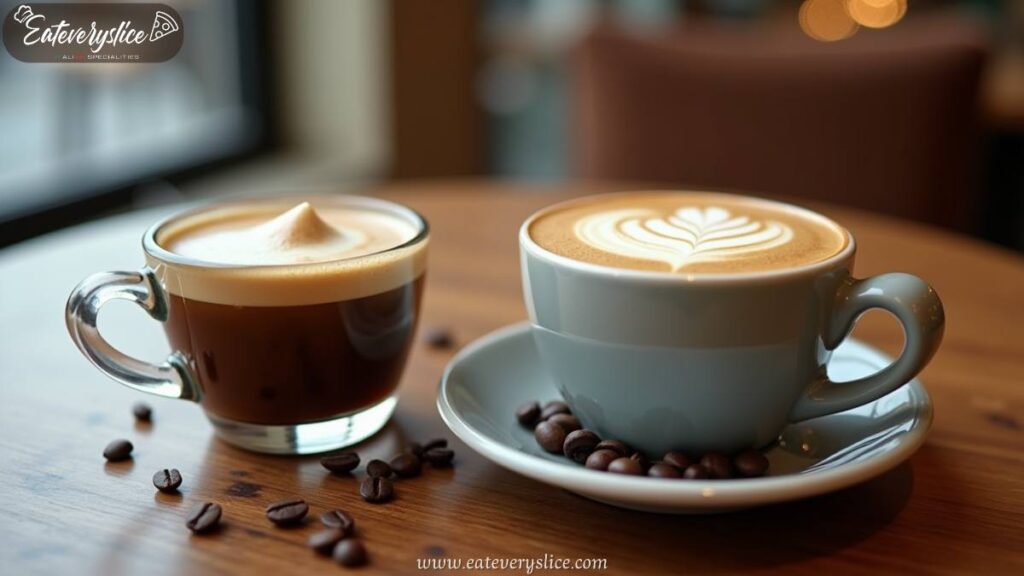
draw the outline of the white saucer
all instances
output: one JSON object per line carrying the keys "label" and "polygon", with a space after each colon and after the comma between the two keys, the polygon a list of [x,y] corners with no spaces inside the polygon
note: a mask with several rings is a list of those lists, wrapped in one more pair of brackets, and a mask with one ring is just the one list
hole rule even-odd
{"label": "white saucer", "polygon": [[[453,358],[442,377],[437,404],[443,419],[455,435],[480,454],[503,467],[526,476],[614,506],[665,513],[699,513],[720,512],[809,497],[851,486],[883,473],[909,457],[923,443],[932,422],[932,402],[918,379],[876,401],[849,411],[788,426],[780,436],[780,442],[766,453],[770,461],[769,475],[764,478],[710,481],[680,480],[622,476],[589,470],[560,456],[548,454],[538,447],[531,432],[518,424],[513,413],[520,404],[530,400],[545,401],[558,398],[556,388],[542,369],[526,322],[497,330],[468,345]],[[892,359],[855,339],[849,339],[836,350],[828,370],[832,379],[846,381],[874,372]]]}

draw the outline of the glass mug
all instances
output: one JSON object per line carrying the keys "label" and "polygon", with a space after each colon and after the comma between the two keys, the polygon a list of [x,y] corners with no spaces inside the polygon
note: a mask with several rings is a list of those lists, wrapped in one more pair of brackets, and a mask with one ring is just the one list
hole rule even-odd
{"label": "glass mug", "polygon": [[[385,200],[352,196],[230,201],[190,210],[157,222],[144,234],[142,242],[146,265],[136,271],[108,272],[91,275],[73,290],[66,307],[66,326],[77,347],[99,369],[113,379],[138,391],[199,402],[219,437],[242,448],[265,453],[302,454],[326,451],[354,444],[376,433],[389,419],[397,404],[396,390],[414,337],[424,283],[429,230],[427,222],[412,209]],[[259,265],[224,265],[182,256],[166,249],[160,242],[196,219],[234,211],[284,212],[304,200],[314,207],[331,207],[399,218],[417,231],[411,240],[371,254],[315,263]],[[107,343],[96,328],[99,309],[112,299],[130,299],[163,324],[172,352],[162,364],[151,364],[125,355]]]}

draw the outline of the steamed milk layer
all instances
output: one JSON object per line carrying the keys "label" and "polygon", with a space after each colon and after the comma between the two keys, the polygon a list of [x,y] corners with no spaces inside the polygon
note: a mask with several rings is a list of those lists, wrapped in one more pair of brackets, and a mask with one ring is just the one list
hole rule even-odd
{"label": "steamed milk layer", "polygon": [[786,205],[725,194],[678,192],[643,192],[590,198],[558,205],[538,216],[528,227],[529,237],[547,251],[583,262],[625,269],[680,273],[744,273],[785,269],[816,263],[839,253],[848,243],[847,234],[835,224],[810,212]]}
{"label": "steamed milk layer", "polygon": [[372,207],[325,201],[293,204],[259,203],[230,205],[185,216],[163,226],[156,235],[156,243],[177,257],[162,261],[151,257],[149,263],[172,294],[199,301],[244,306],[287,306],[342,301],[384,292],[406,284],[422,274],[425,264],[426,239],[404,247],[419,234],[422,226],[411,213],[408,217]]}

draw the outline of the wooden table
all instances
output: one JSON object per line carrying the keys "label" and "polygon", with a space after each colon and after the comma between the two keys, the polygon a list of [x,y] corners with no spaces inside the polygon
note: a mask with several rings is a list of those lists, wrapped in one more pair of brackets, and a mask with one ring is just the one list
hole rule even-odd
{"label": "wooden table", "polygon": [[[618,510],[509,473],[455,442],[457,466],[399,483],[397,501],[383,506],[364,503],[357,494],[358,479],[328,476],[315,458],[268,457],[244,452],[218,441],[196,405],[138,395],[105,379],[73,348],[62,323],[63,300],[77,281],[93,271],[135,267],[142,262],[139,239],[147,224],[173,208],[126,215],[53,234],[0,252],[0,573],[177,574],[215,573],[276,574],[339,569],[304,546],[316,523],[289,530],[273,528],[263,515],[265,503],[300,494],[315,513],[338,506],[352,512],[373,559],[363,573],[413,573],[421,556],[607,558],[609,573],[695,573],[743,571],[840,575],[872,572],[1024,574],[1024,261],[1020,256],[962,237],[861,212],[817,206],[854,231],[860,244],[858,276],[902,269],[930,280],[945,301],[948,321],[945,343],[921,378],[935,401],[935,425],[925,446],[907,463],[858,487],[805,501],[719,516],[665,516]],[[524,188],[477,181],[395,185],[377,192],[419,209],[431,221],[433,240],[422,326],[452,326],[460,344],[524,317],[517,262],[516,227],[529,213],[565,195],[595,188]],[[389,456],[405,440],[449,435],[434,407],[437,382],[451,353],[417,345],[406,373],[398,413],[386,430],[360,448],[364,458]],[[101,317],[101,326],[117,346],[155,361],[167,353],[160,327],[128,303],[114,303]],[[183,515],[199,500],[219,501],[225,508],[225,530],[209,537],[194,537],[183,527]],[[897,353],[902,339],[892,319],[873,313],[858,326],[856,335],[892,353]],[[164,467],[178,467],[186,479],[180,497],[158,494],[149,483],[153,472]],[[100,454],[108,439],[127,437],[137,444],[134,462],[106,465]],[[129,407],[136,400],[150,401],[156,411],[152,426],[135,425]]]}

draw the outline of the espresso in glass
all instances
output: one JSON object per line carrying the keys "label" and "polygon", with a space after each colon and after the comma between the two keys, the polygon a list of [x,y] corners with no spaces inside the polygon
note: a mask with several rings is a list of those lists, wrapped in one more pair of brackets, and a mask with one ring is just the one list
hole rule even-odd
{"label": "espresso in glass", "polygon": [[[76,289],[68,303],[69,331],[87,357],[114,379],[140,390],[199,401],[220,437],[245,448],[272,453],[307,453],[328,450],[358,442],[383,427],[396,406],[396,390],[413,340],[424,284],[428,231],[426,223],[416,212],[394,203],[366,197],[340,196],[311,198],[233,201],[179,214],[154,225],[143,238],[147,266],[135,273],[113,272],[91,276]],[[122,355],[102,340],[95,328],[96,310],[111,298],[133,299],[163,323],[173,353],[163,365],[152,365]]]}

